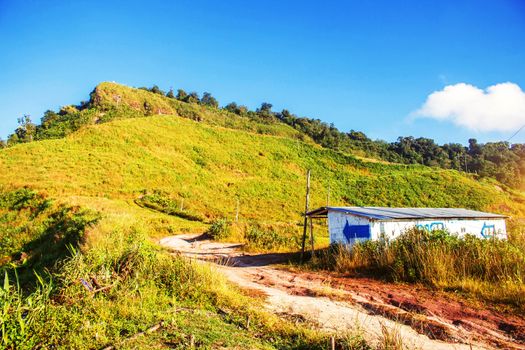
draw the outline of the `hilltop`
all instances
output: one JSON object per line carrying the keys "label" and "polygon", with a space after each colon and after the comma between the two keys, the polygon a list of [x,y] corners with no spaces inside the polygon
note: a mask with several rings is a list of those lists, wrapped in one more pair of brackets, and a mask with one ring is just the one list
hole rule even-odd
{"label": "hilltop", "polygon": [[156,86],[149,88],[132,89],[113,83],[101,83],[90,95],[89,101],[83,101],[78,105],[63,106],[58,112],[49,110],[45,112],[40,125],[33,124],[29,116],[19,119],[19,126],[6,142],[0,141],[0,147],[37,140],[59,138],[71,133],[86,125],[105,122],[116,119],[165,114],[176,115],[201,122],[265,134],[292,136],[302,140],[310,140],[326,148],[356,155],[362,158],[405,164],[420,164],[437,168],[463,171],[485,178],[492,178],[515,189],[523,189],[525,174],[525,145],[500,141],[481,144],[472,138],[468,140],[468,148],[458,143],[437,144],[431,139],[423,137],[401,136],[394,142],[389,143],[381,140],[372,140],[360,131],[341,132],[333,124],[329,124],[318,119],[299,117],[284,109],[280,112],[272,112],[272,104],[264,102],[254,111],[234,102],[219,108],[219,102],[207,91],[200,97],[196,92],[188,93],[179,88],[176,96],[172,90],[166,93]]}

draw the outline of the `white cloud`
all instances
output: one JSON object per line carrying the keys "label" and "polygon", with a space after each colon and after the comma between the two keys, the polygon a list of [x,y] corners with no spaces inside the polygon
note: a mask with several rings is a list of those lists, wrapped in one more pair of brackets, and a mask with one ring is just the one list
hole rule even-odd
{"label": "white cloud", "polygon": [[476,131],[498,131],[507,132],[514,131],[525,124],[525,92],[516,84],[508,82],[490,86],[484,90],[472,85],[461,83],[447,86],[442,90],[436,91],[429,95],[421,108],[411,114],[419,118],[430,118],[445,121],[451,121],[455,124]]}

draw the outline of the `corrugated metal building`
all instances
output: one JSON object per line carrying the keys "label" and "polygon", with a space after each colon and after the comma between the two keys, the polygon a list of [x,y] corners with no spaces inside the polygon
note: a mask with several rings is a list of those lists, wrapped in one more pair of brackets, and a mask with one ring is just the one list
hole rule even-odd
{"label": "corrugated metal building", "polygon": [[353,244],[356,242],[371,239],[377,239],[383,236],[391,239],[397,237],[408,229],[415,227],[427,230],[444,230],[460,236],[468,234],[486,238],[491,237],[506,238],[506,225],[505,220],[506,216],[497,214],[454,208],[397,208],[375,207],[322,207],[307,213],[309,218],[327,218],[331,243]]}

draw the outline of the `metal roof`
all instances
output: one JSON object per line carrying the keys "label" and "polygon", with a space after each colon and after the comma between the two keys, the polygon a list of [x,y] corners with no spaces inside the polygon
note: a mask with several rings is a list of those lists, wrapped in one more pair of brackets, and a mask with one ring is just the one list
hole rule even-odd
{"label": "metal roof", "polygon": [[335,211],[342,212],[357,216],[364,217],[374,220],[392,220],[415,219],[498,219],[505,218],[508,216],[491,213],[477,211],[460,208],[400,208],[378,207],[322,207],[307,213],[307,216],[320,217],[326,216],[329,211]]}

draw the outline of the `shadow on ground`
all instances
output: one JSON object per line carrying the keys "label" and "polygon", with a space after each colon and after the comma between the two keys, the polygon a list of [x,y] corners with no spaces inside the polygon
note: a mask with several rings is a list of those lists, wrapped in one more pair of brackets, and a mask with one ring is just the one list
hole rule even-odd
{"label": "shadow on ground", "polygon": [[[209,246],[199,251],[192,252],[192,256],[199,259],[213,262],[222,265],[241,267],[259,267],[300,261],[301,252],[272,253],[250,254],[238,251],[239,248],[242,248],[243,244],[237,243],[226,245],[220,242],[217,247]],[[211,238],[208,234],[204,233],[198,236],[186,238],[180,238],[184,241],[191,244],[196,244],[208,242]],[[311,253],[305,253],[305,259],[309,259]]]}

